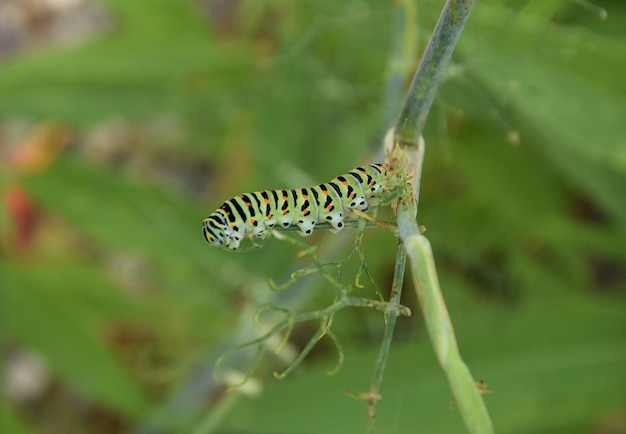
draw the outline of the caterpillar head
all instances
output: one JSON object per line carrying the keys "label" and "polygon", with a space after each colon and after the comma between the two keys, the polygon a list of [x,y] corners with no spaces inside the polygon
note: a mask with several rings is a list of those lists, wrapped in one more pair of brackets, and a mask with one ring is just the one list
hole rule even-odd
{"label": "caterpillar head", "polygon": [[226,223],[223,216],[217,213],[213,213],[207,218],[203,222],[203,234],[207,242],[212,246],[219,247],[224,245],[226,241],[225,233]]}

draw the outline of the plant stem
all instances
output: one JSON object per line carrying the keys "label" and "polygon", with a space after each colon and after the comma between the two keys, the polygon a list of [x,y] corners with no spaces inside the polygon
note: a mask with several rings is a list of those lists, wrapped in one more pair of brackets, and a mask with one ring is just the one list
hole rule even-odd
{"label": "plant stem", "polygon": [[469,432],[484,434],[493,433],[493,427],[478,387],[459,353],[454,332],[439,285],[433,256],[428,240],[421,235],[416,221],[419,180],[423,158],[424,144],[420,138],[427,115],[434,98],[440,80],[448,64],[457,41],[473,6],[475,0],[447,0],[413,80],[408,94],[395,127],[394,142],[408,147],[406,167],[402,168],[413,180],[415,191],[400,199],[396,210],[400,239],[411,262],[411,269],[417,295],[429,334],[439,361],[447,376],[462,417]]}
{"label": "plant stem", "polygon": [[439,362],[447,376],[453,393],[453,397],[460,410],[461,415],[469,432],[475,434],[488,434],[493,433],[493,427],[480,390],[467,366],[463,361],[459,352],[452,324],[440,289],[431,248],[427,238],[421,235],[412,235],[406,242],[407,253],[411,260],[411,269],[420,305],[424,315],[425,322]]}
{"label": "plant stem", "polygon": [[[396,322],[399,312],[395,310],[389,310],[386,314],[386,324],[384,336],[382,341],[377,360],[376,367],[370,391],[373,394],[379,394],[380,387],[382,383],[383,376],[392,340]],[[399,305],[402,291],[402,285],[404,278],[406,262],[406,255],[403,246],[399,244],[398,248],[395,266],[394,275],[389,303],[395,305]],[[373,433],[374,429],[374,414],[370,410],[370,421],[368,431]]]}
{"label": "plant stem", "polygon": [[461,32],[476,0],[447,0],[415,75],[395,126],[396,140],[407,146],[417,146],[417,139],[421,134],[426,118],[435,96],[441,78],[448,64]]}
{"label": "plant stem", "polygon": [[405,91],[406,80],[412,72],[412,67],[416,54],[416,48],[418,44],[418,36],[416,18],[416,0],[397,0],[394,9],[390,52],[386,74],[386,84],[382,104],[382,129],[386,132],[396,116],[396,110],[401,101]]}

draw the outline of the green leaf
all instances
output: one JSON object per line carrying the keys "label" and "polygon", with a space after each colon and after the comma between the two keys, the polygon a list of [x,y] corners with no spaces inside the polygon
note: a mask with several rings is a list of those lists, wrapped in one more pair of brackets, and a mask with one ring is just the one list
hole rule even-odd
{"label": "green leaf", "polygon": [[[97,332],[97,327],[103,317],[128,316],[130,306],[125,306],[118,301],[111,304],[105,293],[117,290],[102,278],[101,273],[79,267],[67,267],[63,269],[52,267],[33,267],[5,266],[3,296],[5,302],[3,326],[9,335],[38,353],[62,379],[91,399],[111,407],[132,418],[138,417],[146,411],[147,401],[141,390],[125,372]],[[102,296],[94,298],[96,292],[102,292]]]}

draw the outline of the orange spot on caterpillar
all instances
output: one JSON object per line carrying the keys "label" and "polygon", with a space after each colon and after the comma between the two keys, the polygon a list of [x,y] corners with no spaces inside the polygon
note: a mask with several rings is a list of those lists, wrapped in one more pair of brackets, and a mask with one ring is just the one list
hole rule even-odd
{"label": "orange spot on caterpillar", "polygon": [[343,181],[342,183],[344,186],[348,186],[348,182],[347,181]]}
{"label": "orange spot on caterpillar", "polygon": [[288,209],[284,209],[286,210],[282,210],[282,214],[285,215],[288,213]]}

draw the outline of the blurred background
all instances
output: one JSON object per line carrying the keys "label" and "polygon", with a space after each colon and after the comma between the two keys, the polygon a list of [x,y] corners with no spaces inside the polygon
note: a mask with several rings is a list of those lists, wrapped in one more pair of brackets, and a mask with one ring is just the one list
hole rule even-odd
{"label": "blurred background", "polygon": [[[384,326],[382,314],[363,310],[343,311],[333,326],[345,349],[345,362],[338,375],[326,376],[338,358],[332,343],[323,340],[295,373],[282,382],[271,377],[307,343],[317,324],[299,326],[279,358],[269,348],[247,387],[237,394],[225,394],[226,384],[250,364],[249,352],[231,358],[216,380],[212,373],[216,358],[227,349],[262,333],[252,324],[255,310],[269,301],[301,312],[331,304],[333,290],[314,277],[279,295],[268,289],[267,278],[281,281],[306,264],[296,259],[297,248],[275,239],[254,252],[237,254],[208,247],[201,234],[201,220],[233,194],[261,189],[308,186],[328,180],[365,161],[395,117],[410,77],[395,84],[389,79],[397,67],[412,74],[444,2],[416,0],[408,10],[409,27],[398,26],[397,2],[386,0],[179,0],[0,0],[0,321],[3,400],[0,405],[0,433],[360,433],[367,425],[367,406],[344,393],[368,391]],[[485,396],[497,433],[626,433],[626,133],[626,5],[623,1],[545,0],[480,0],[474,9],[428,119],[425,135],[427,146],[418,218],[433,246],[441,282],[462,353],[475,377],[485,381],[491,393]],[[444,377],[433,354],[409,284],[402,301],[414,311],[411,318],[400,318],[377,410],[377,425],[381,433],[465,432]],[[374,280],[385,294],[393,276],[395,242],[389,234],[367,231],[364,250]],[[338,260],[349,247],[355,232],[347,230],[338,237],[321,231],[305,241],[322,246],[325,260]],[[394,40],[412,41],[401,65],[389,60]],[[376,298],[371,282],[354,295]]]}

